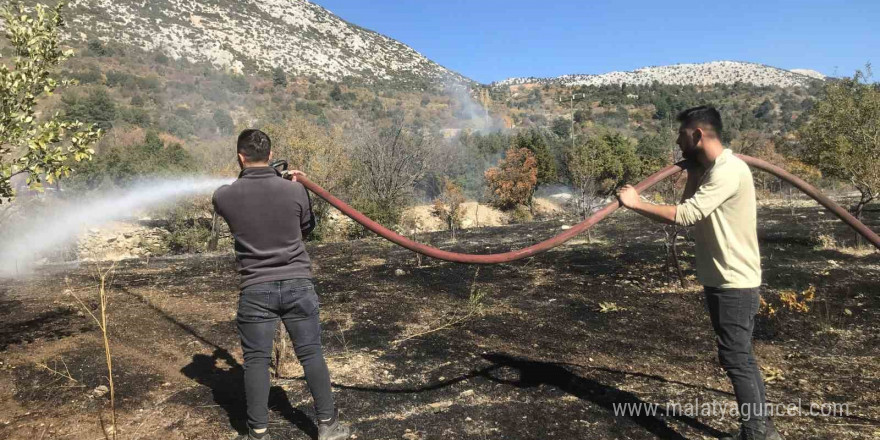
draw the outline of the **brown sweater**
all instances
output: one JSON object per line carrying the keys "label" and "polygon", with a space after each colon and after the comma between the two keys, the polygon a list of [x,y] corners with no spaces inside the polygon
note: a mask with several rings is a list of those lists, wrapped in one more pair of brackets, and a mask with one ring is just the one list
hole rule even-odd
{"label": "brown sweater", "polygon": [[240,289],[263,282],[312,277],[310,259],[302,239],[311,231],[315,224],[308,193],[303,185],[280,178],[273,168],[267,166],[245,168],[234,183],[218,188],[214,193],[213,202],[216,212],[225,219],[235,239],[235,251],[241,278]]}

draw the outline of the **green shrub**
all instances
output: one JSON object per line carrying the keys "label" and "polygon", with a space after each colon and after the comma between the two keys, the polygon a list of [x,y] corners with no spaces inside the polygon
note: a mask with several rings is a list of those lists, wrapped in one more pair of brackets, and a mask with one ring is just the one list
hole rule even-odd
{"label": "green shrub", "polygon": [[160,53],[155,56],[155,60],[157,64],[164,65],[168,65],[170,61],[170,59],[167,55],[163,53]]}
{"label": "green shrub", "polygon": [[90,53],[95,56],[100,57],[106,57],[115,55],[113,49],[104,44],[101,40],[93,39],[88,42],[87,47]]}
{"label": "green shrub", "polygon": [[115,87],[126,88],[135,87],[137,84],[136,76],[130,74],[125,72],[115,71],[117,70],[112,70],[106,73],[106,85],[109,87]]}
{"label": "green shrub", "polygon": [[133,125],[144,127],[148,127],[151,123],[151,118],[149,112],[143,108],[131,107],[127,107],[119,111],[121,119]]}
{"label": "green shrub", "polygon": [[213,116],[213,120],[217,127],[220,134],[225,135],[231,135],[235,129],[235,125],[233,120],[228,111],[221,109],[215,109]]}
{"label": "green shrub", "polygon": [[201,253],[207,251],[208,245],[212,235],[212,210],[210,198],[205,196],[185,200],[175,204],[167,213],[168,224],[167,228],[169,232],[165,237],[166,245],[170,252],[175,254],[194,253]]}
{"label": "green shrub", "polygon": [[[403,206],[382,204],[372,200],[361,200],[353,204],[356,209],[380,224],[392,230],[399,225],[404,208]],[[355,222],[348,234],[350,238],[361,238],[368,235],[368,230],[359,224]]]}
{"label": "green shrub", "polygon": [[195,168],[195,159],[179,144],[165,145],[156,132],[148,132],[143,144],[128,146],[118,146],[114,145],[107,148],[92,161],[81,165],[76,168],[71,180],[73,186],[85,189],[94,189],[107,186],[124,186],[144,176],[157,176],[178,174],[190,171]]}
{"label": "green shrub", "polygon": [[69,76],[80,84],[93,84],[98,83],[102,80],[102,75],[100,70],[97,66],[91,65],[87,69],[71,73]]}
{"label": "green shrub", "polygon": [[98,88],[90,91],[85,97],[75,92],[68,93],[62,96],[62,109],[64,110],[65,118],[70,121],[78,121],[97,125],[98,127],[106,130],[113,127],[113,123],[117,116],[116,104],[104,88]]}
{"label": "green shrub", "polygon": [[527,206],[521,205],[517,205],[511,213],[511,218],[514,223],[525,223],[533,221],[533,216],[530,210]]}

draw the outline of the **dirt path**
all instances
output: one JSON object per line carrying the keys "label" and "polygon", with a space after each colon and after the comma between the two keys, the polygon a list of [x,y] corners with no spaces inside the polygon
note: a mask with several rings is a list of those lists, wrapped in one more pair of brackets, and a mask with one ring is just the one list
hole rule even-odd
{"label": "dirt path", "polygon": [[[480,268],[416,259],[413,254],[376,239],[311,246],[322,305],[325,348],[343,418],[353,421],[360,439],[709,439],[735,427],[732,417],[663,414],[666,402],[732,402],[730,387],[715,358],[714,342],[699,290],[667,284],[663,271],[663,231],[634,216],[619,212],[613,222],[600,224],[593,245],[582,240],[522,262]],[[798,403],[808,411],[811,403],[848,404],[849,415],[778,417],[777,423],[790,439],[870,439],[880,435],[880,360],[878,356],[880,254],[836,249],[818,251],[811,237],[817,228],[841,238],[849,234],[815,208],[798,208],[798,217],[789,217],[786,208],[762,208],[761,240],[767,286],[764,296],[779,309],[775,318],[761,317],[757,334],[756,353],[769,378],[768,397],[775,403]],[[240,352],[233,322],[237,296],[233,261],[227,255],[128,261],[117,267],[111,286],[111,331],[121,439],[226,439],[244,426]],[[93,267],[50,267],[28,280],[0,282],[0,439],[100,439],[99,415],[107,399],[92,392],[107,381],[97,327],[66,290],[71,290],[95,307]],[[294,362],[274,384],[271,399],[271,429],[280,439],[303,439],[315,435],[310,399]],[[554,235],[563,223],[550,222],[462,231],[453,243],[445,232],[426,236],[434,245],[477,253],[505,250]],[[791,311],[778,301],[780,290],[799,292],[815,285],[816,297],[807,313]],[[616,404],[663,404],[659,415],[615,416]],[[484,294],[477,316],[443,330],[430,332],[465,315],[473,292]],[[873,228],[880,229],[880,212],[868,215]],[[692,247],[683,241],[682,250],[692,257]],[[611,302],[618,311],[600,312]],[[396,344],[391,342],[429,332]]]}

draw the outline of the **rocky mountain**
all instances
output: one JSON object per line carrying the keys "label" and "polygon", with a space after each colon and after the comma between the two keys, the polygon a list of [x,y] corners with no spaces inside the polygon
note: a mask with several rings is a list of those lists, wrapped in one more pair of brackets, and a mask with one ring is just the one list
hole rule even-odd
{"label": "rocky mountain", "polygon": [[69,33],[73,40],[115,42],[163,52],[171,57],[211,63],[217,67],[240,71],[268,70],[279,67],[293,75],[311,75],[330,80],[349,78],[370,82],[380,80],[470,82],[466,78],[435,63],[408,46],[378,33],[350,24],[322,7],[304,0],[70,0]]}
{"label": "rocky mountain", "polygon": [[827,78],[827,76],[815,70],[809,69],[791,69],[791,72],[803,75],[817,79],[823,80]]}
{"label": "rocky mountain", "polygon": [[598,75],[584,74],[566,75],[554,78],[511,78],[494,84],[504,86],[526,84],[549,84],[573,86],[586,85],[618,85],[624,83],[634,85],[650,85],[656,81],[663,84],[686,85],[732,84],[736,82],[742,82],[762,86],[799,87],[807,85],[811,82],[825,78],[819,72],[805,70],[786,70],[761,64],[731,61],[717,61],[704,63],[646,67],[632,71],[623,72],[617,71]]}

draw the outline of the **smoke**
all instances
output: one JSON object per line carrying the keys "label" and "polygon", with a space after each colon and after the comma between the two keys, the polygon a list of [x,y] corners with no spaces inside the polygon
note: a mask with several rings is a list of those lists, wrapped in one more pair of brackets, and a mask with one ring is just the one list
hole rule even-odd
{"label": "smoke", "polygon": [[186,196],[211,193],[220,186],[230,183],[232,179],[202,178],[155,180],[142,182],[128,189],[119,190],[85,201],[79,201],[68,206],[62,203],[53,203],[53,207],[36,218],[32,215],[26,215],[3,234],[8,236],[0,246],[0,276],[12,276],[30,268],[45,253],[76,238],[86,227],[100,225],[107,222],[133,216],[135,212]]}
{"label": "smoke", "polygon": [[496,116],[492,116],[486,108],[473,97],[472,89],[462,84],[447,84],[446,89],[448,95],[455,105],[454,116],[461,122],[462,128],[469,129],[476,132],[490,132],[506,129],[504,122]]}

